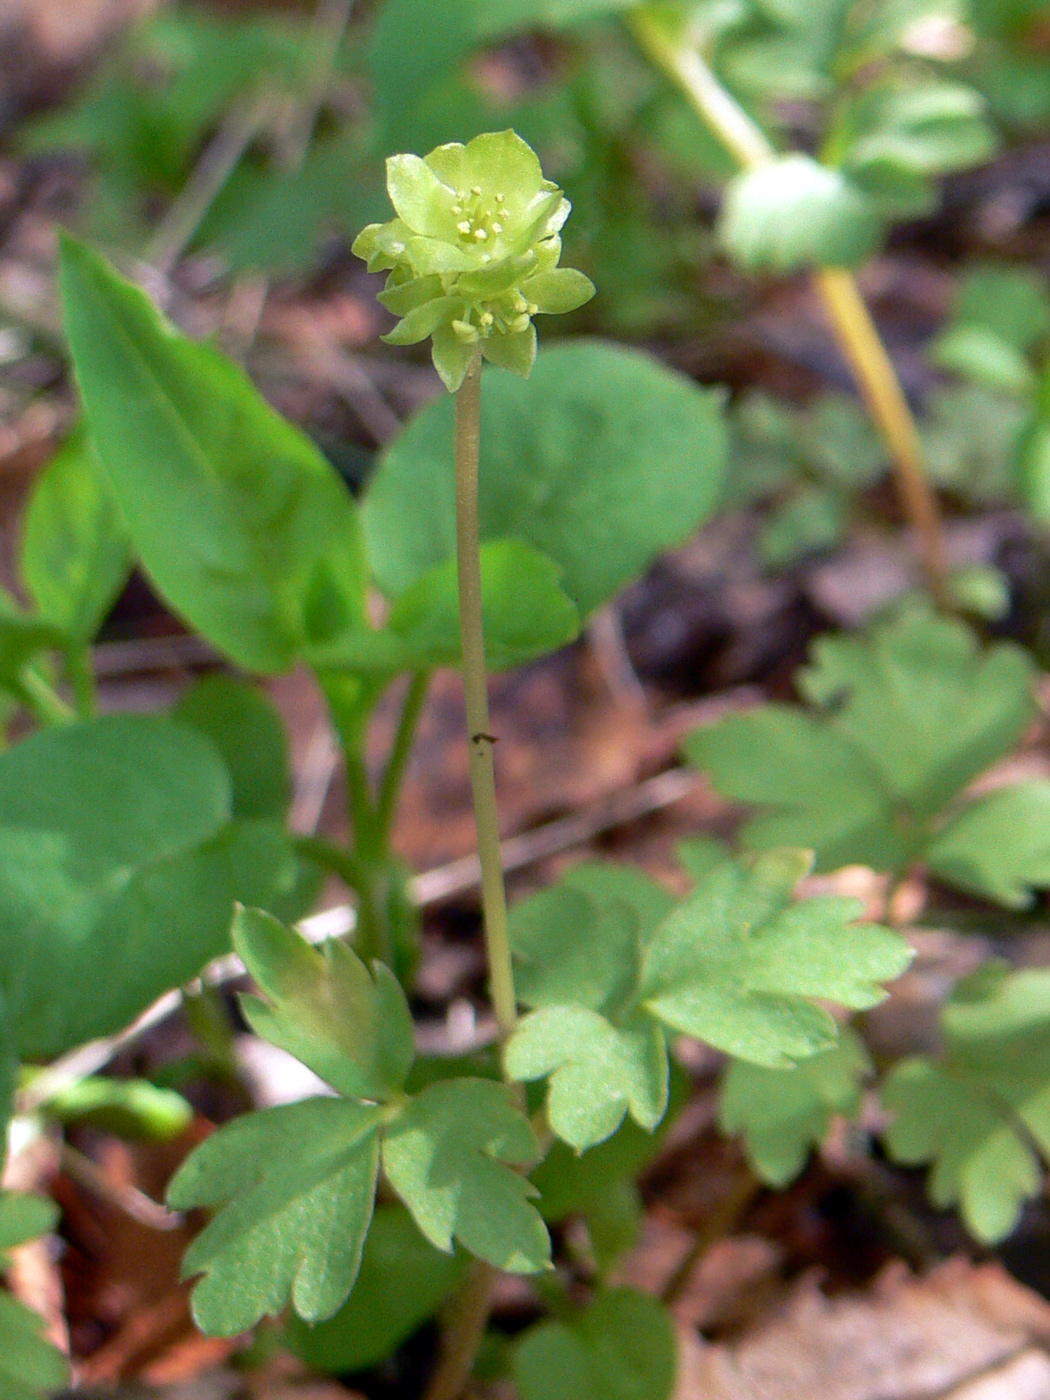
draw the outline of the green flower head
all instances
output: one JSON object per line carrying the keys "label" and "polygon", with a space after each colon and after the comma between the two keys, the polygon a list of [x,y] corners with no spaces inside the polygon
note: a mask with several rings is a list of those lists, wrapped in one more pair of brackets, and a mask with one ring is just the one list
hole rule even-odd
{"label": "green flower head", "polygon": [[398,218],[365,228],[352,247],[371,269],[391,273],[379,301],[402,320],[385,339],[391,344],[408,345],[433,337],[433,361],[448,389],[453,392],[461,385],[479,346],[488,361],[527,377],[537,354],[533,315],[572,312],[594,296],[594,287],[583,273],[558,266],[561,250],[560,232],[572,207],[557,186],[544,179],[537,155],[514,131],[484,134],[464,144],[442,145],[424,158],[398,154],[387,161],[387,188]]}

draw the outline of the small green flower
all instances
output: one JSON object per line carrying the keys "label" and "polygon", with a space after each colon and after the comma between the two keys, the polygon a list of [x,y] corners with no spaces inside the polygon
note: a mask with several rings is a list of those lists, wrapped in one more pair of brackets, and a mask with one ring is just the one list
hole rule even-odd
{"label": "small green flower", "polygon": [[391,344],[410,345],[432,337],[434,364],[451,393],[459,388],[479,345],[487,360],[527,378],[537,354],[533,315],[572,312],[595,295],[591,280],[576,270],[558,267],[561,250],[560,232],[572,208],[557,186],[544,179],[537,155],[515,132],[505,131],[439,147],[427,156],[397,155],[387,161],[387,188],[398,218],[369,226],[358,237],[352,249],[372,270],[391,273],[379,301],[402,320],[385,339]]}

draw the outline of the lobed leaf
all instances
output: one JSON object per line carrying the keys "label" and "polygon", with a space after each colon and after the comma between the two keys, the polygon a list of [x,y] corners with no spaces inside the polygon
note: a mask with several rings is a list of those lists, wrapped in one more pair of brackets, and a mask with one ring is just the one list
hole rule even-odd
{"label": "lobed leaf", "polygon": [[386,1101],[402,1089],[414,1058],[414,1032],[411,1014],[402,988],[392,972],[378,961],[370,971],[345,942],[333,938],[318,949],[274,918],[258,910],[239,909],[234,922],[233,944],[266,999],[245,995],[240,1001],[248,1022],[258,1035],[296,1057],[339,1093],[356,1100]]}
{"label": "lobed leaf", "polygon": [[667,1400],[674,1388],[677,1371],[677,1341],[669,1312],[655,1299],[632,1288],[617,1288],[600,1292],[588,1308],[565,1321],[547,1321],[529,1330],[514,1349],[513,1378],[524,1400]]}
{"label": "lobed leaf", "polygon": [[510,1167],[531,1165],[542,1155],[529,1121],[513,1105],[506,1087],[493,1081],[461,1078],[433,1084],[412,1100],[387,1131],[383,1144],[383,1167],[392,1186],[410,1210],[421,1232],[437,1248],[449,1252],[454,1238],[479,1257],[510,1273],[535,1273],[549,1266],[550,1242],[541,1217],[530,1201],[537,1189]]}
{"label": "lobed leaf", "polygon": [[942,1010],[943,1055],[938,1059],[917,1056],[893,1068],[882,1088],[883,1101],[894,1116],[885,1138],[892,1159],[907,1165],[931,1165],[928,1189],[933,1204],[941,1208],[957,1204],[971,1232],[984,1243],[996,1243],[1014,1230],[1025,1202],[1041,1192],[1044,1162],[1050,1160],[1050,973],[1039,969],[1011,972],[992,963],[961,984]]}
{"label": "lobed leaf", "polygon": [[874,1007],[885,996],[881,984],[901,974],[911,961],[912,951],[896,933],[875,925],[855,923],[863,910],[858,901],[823,896],[792,904],[794,888],[811,867],[809,852],[776,849],[756,858],[751,866],[727,861],[662,923],[645,951],[640,988],[643,1007],[667,1026],[753,1063],[781,1069],[835,1044],[836,1023],[819,1002],[831,1002],[854,1008]]}
{"label": "lobed leaf", "polygon": [[373,1210],[379,1162],[381,1110],[331,1098],[311,1098],[295,1104],[247,1114],[215,1132],[183,1165],[169,1186],[168,1202],[174,1210],[224,1206],[193,1243],[182,1261],[184,1276],[204,1275],[193,1293],[193,1313],[200,1327],[210,1335],[231,1336],[250,1329],[265,1316],[276,1316],[291,1301],[298,1315],[311,1322],[331,1317],[345,1301],[356,1280]]}
{"label": "lobed leaf", "polygon": [[840,1032],[839,1044],[787,1070],[772,1069],[739,1060],[732,1061],[723,1078],[720,1091],[719,1126],[725,1134],[742,1134],[749,1163],[763,1182],[778,1188],[786,1186],[802,1172],[811,1150],[823,1144],[834,1116],[856,1117],[861,1104],[863,1082],[873,1069],[863,1041],[848,1029]]}
{"label": "lobed leaf", "polygon": [[42,1400],[70,1383],[70,1370],[67,1358],[46,1339],[46,1325],[44,1319],[7,1293],[0,1293],[0,1394],[7,1400]]}

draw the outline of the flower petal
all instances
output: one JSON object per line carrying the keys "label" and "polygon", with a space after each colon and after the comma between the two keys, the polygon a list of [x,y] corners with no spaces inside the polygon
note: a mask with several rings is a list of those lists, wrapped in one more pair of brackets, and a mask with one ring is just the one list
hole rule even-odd
{"label": "flower petal", "polygon": [[512,214],[528,206],[544,186],[545,182],[539,160],[532,148],[512,129],[497,133],[486,133],[472,139],[465,148],[462,165],[463,185],[468,188],[480,187],[486,196],[493,200],[501,193]]}
{"label": "flower petal", "polygon": [[434,332],[432,356],[434,364],[445,386],[450,393],[454,393],[461,387],[477,349],[476,345],[466,343],[457,336],[450,326],[441,326]]}
{"label": "flower petal", "polygon": [[449,323],[467,310],[461,298],[441,297],[426,302],[408,313],[390,332],[382,337],[385,342],[394,345],[412,345],[427,339],[443,324]]}
{"label": "flower petal", "polygon": [[415,233],[444,238],[455,237],[455,217],[451,211],[456,197],[424,160],[414,155],[406,154],[390,157],[386,163],[388,192],[395,209],[406,225]]}

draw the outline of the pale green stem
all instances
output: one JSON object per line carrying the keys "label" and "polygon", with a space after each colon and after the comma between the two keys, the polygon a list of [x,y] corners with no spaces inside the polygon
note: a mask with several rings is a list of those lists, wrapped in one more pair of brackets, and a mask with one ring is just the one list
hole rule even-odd
{"label": "pale green stem", "polygon": [[467,717],[470,771],[482,881],[482,903],[491,992],[501,1039],[505,1041],[514,1031],[517,1015],[496,799],[494,752],[495,739],[491,732],[483,624],[480,555],[479,490],[481,394],[481,351],[477,351],[455,401],[455,466],[457,513],[457,546],[463,674]]}
{"label": "pale green stem", "polygon": [[408,762],[411,756],[417,730],[430,686],[430,672],[420,672],[413,676],[405,700],[396,736],[382,780],[377,805],[376,818],[382,850],[386,854],[389,849],[390,839],[397,812],[397,806]]}
{"label": "pale green stem", "polygon": [[66,703],[58,693],[33,666],[27,666],[19,678],[18,687],[24,702],[40,721],[48,725],[66,724],[75,721],[78,717],[76,711]]}

